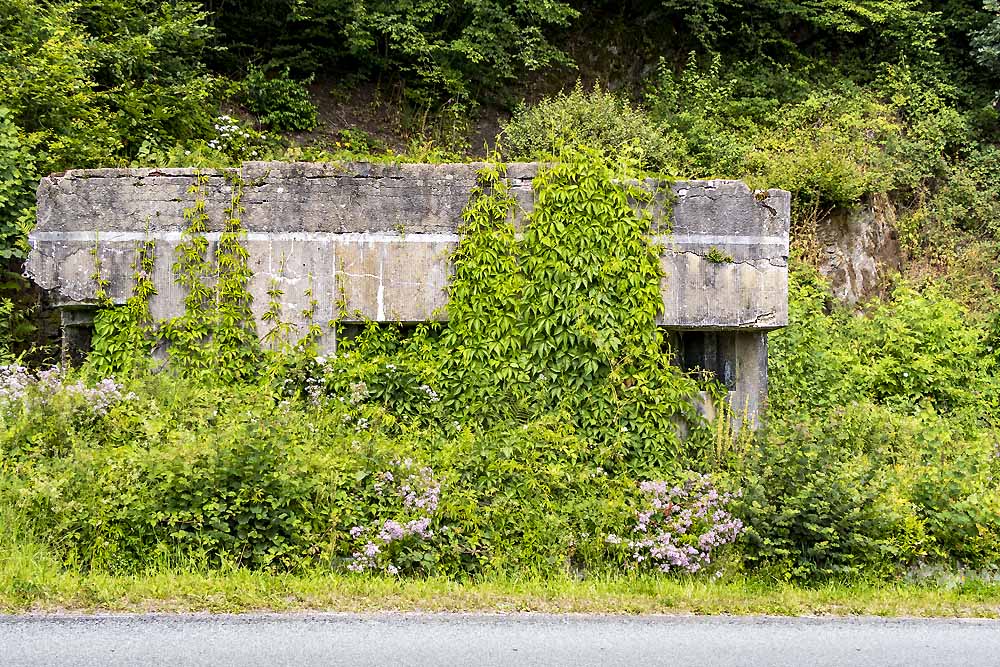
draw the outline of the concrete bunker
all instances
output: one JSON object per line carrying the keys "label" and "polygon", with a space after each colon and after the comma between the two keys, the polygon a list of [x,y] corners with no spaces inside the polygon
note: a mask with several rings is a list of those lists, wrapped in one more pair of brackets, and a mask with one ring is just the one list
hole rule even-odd
{"label": "concrete bunker", "polygon": [[[310,326],[302,314],[314,300],[313,321],[323,323],[337,317],[339,300],[362,321],[413,323],[445,317],[451,252],[459,242],[458,228],[476,178],[477,164],[246,163],[241,167],[244,240],[253,274],[249,287],[260,334],[270,288],[278,284],[289,325],[302,336]],[[671,234],[663,236],[661,293],[664,305],[658,324],[669,330],[682,367],[712,370],[729,389],[732,406],[755,420],[767,397],[767,332],[787,324],[787,270],[790,193],[781,190],[753,191],[740,181],[646,182],[659,193],[672,192]],[[154,282],[158,291],[149,304],[154,318],[162,319],[183,313],[184,294],[173,277],[174,253],[186,224],[183,211],[195,202],[190,187],[202,175],[212,244],[217,243],[235,187],[223,171],[187,168],[74,170],[42,179],[38,189],[38,224],[29,237],[31,248],[25,271],[39,286],[52,292],[62,314],[64,355],[78,359],[88,349],[98,286],[93,278],[97,259],[112,302],[121,304],[131,296],[138,243],[155,241]],[[532,181],[539,167],[534,163],[511,163],[506,171],[522,215],[533,207]],[[318,344],[325,350],[336,349],[334,329],[326,326]]]}

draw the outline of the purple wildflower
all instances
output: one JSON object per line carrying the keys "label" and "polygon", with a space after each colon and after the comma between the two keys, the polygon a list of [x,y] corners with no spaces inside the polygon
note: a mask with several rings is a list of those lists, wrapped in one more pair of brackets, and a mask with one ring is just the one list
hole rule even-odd
{"label": "purple wildflower", "polygon": [[[636,564],[647,562],[662,573],[677,569],[693,574],[712,564],[713,551],[735,541],[744,530],[743,522],[732,516],[727,507],[734,495],[717,492],[709,475],[700,475],[688,479],[683,486],[668,487],[665,481],[644,481],[639,485],[648,505],[636,512],[636,522],[632,532],[638,534],[637,539],[624,543]],[[605,541],[613,546],[624,542],[616,535],[609,535]]]}
{"label": "purple wildflower", "polygon": [[379,538],[384,542],[388,543],[402,538],[405,534],[403,526],[395,520],[386,520],[379,534]]}

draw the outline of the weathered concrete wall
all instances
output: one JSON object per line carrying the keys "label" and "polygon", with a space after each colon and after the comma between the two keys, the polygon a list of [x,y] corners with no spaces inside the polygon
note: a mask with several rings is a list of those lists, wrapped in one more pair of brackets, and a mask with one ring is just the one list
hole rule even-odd
{"label": "weathered concrete wall", "polygon": [[[337,315],[337,304],[343,297],[348,310],[371,320],[413,322],[446,317],[447,286],[462,213],[475,183],[476,164],[408,165],[336,164],[251,162],[243,166],[242,218],[253,277],[249,287],[258,319],[268,309],[269,289],[281,291],[282,317],[300,335],[309,326],[303,315],[315,298],[314,322],[325,324]],[[68,172],[43,179],[38,190],[38,224],[32,235],[26,273],[67,307],[94,303],[95,247],[113,301],[124,302],[132,292],[136,244],[148,237],[156,242],[154,280],[158,292],[150,304],[155,318],[181,314],[184,294],[175,282],[172,267],[185,223],[183,213],[197,198],[190,190],[198,173],[192,169],[101,169]],[[787,324],[787,262],[790,195],[782,190],[752,192],[743,182],[714,180],[673,183],[672,234],[663,238],[662,326],[684,330],[739,330],[764,343],[766,363],[766,331]],[[217,242],[234,189],[221,172],[211,172],[205,189],[212,243]],[[507,174],[520,207],[516,221],[533,208],[532,180],[539,168],[534,164],[510,164]],[[663,202],[668,184],[646,182]],[[333,347],[332,332],[326,327],[322,346]],[[259,320],[261,335],[272,326]]]}
{"label": "weathered concrete wall", "polygon": [[[457,229],[474,183],[476,164],[410,165],[248,163],[244,167],[243,222],[255,277],[251,289],[257,308],[265,309],[267,288],[275,279],[284,290],[288,316],[294,321],[308,299],[303,295],[310,282],[320,305],[319,322],[332,318],[339,275],[350,309],[378,321],[421,321],[442,316],[450,267],[447,257],[458,241]],[[740,181],[698,181],[671,184],[677,199],[673,212],[673,232],[663,256],[664,327],[773,329],[787,323],[787,266],[789,194],[775,190],[754,194]],[[192,169],[79,170],[43,179],[38,191],[38,224],[31,236],[32,249],[27,271],[41,287],[56,290],[65,303],[90,303],[95,292],[93,248],[97,245],[113,299],[124,302],[131,290],[135,244],[148,235],[157,241],[155,281],[159,292],[152,305],[157,316],[177,313],[182,297],[173,282],[171,267],[184,223],[183,212],[195,199],[188,190],[196,175]],[[233,187],[218,173],[209,178],[207,206],[213,231],[220,232]],[[532,210],[531,180],[537,165],[512,163],[507,172],[523,211]],[[704,259],[714,248],[733,262],[715,263]]]}
{"label": "weathered concrete wall", "polygon": [[758,330],[736,329],[738,330],[678,331],[671,343],[677,351],[681,365],[686,368],[698,368],[713,372],[716,378],[730,390],[729,399],[738,426],[745,418],[755,427],[767,395],[768,382],[767,369],[767,333]]}

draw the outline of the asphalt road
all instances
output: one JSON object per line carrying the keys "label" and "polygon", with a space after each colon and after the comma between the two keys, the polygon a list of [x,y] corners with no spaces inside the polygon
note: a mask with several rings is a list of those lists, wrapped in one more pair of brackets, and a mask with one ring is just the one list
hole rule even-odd
{"label": "asphalt road", "polygon": [[206,615],[0,616],[0,666],[195,665],[574,665],[695,665],[702,667],[796,665],[1000,666],[1000,621],[854,618],[844,619],[754,617],[590,616],[574,615],[317,614],[311,615]]}

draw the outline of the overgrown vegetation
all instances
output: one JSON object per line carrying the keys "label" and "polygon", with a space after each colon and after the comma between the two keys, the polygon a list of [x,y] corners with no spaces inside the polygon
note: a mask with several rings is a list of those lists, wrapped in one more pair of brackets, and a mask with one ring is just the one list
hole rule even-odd
{"label": "overgrown vegetation", "polygon": [[[649,169],[680,176],[741,178],[791,190],[805,203],[851,206],[870,193],[890,193],[902,207],[909,239],[921,246],[948,242],[949,228],[992,233],[998,122],[993,100],[1000,83],[995,57],[998,16],[995,3],[970,0],[931,4],[902,0],[823,1],[805,4],[780,0],[654,0],[616,4],[602,1],[426,2],[418,9],[390,0],[340,6],[311,0],[239,3],[178,3],[3,0],[0,65],[0,256],[23,256],[37,178],[67,168],[119,164],[234,166],[242,159],[289,158],[386,157],[366,130],[316,112],[355,89],[376,86],[372,107],[399,107],[386,115],[397,129],[408,127],[402,159],[463,159],[478,112],[490,106],[515,112],[500,138],[509,156],[531,160],[555,154],[567,140],[613,152],[630,151]],[[571,84],[535,105],[516,105],[517,99],[551,89],[551,79]],[[284,139],[280,132],[315,130],[320,137]],[[603,78],[604,84],[571,87],[578,76]]]}
{"label": "overgrown vegetation", "polygon": [[[205,234],[207,174],[197,176],[174,272],[187,297],[184,316],[154,324],[142,304],[149,261],[140,253],[133,301],[97,331],[96,353],[78,375],[5,366],[1,420],[6,497],[69,566],[131,571],[170,557],[277,570],[311,567],[402,574],[560,573],[568,567],[595,572],[640,566],[648,549],[708,550],[695,539],[703,533],[719,548],[733,542],[742,528],[714,513],[698,519],[694,545],[674,545],[668,533],[628,550],[613,549],[608,536],[645,529],[646,520],[630,518],[643,499],[639,481],[685,478],[680,427],[688,433],[685,448],[707,440],[709,432],[690,403],[699,386],[674,367],[655,319],[660,305],[658,252],[647,242],[649,192],[627,184],[629,171],[586,152],[571,152],[536,178],[537,203],[519,240],[508,220],[514,204],[499,166],[486,167],[468,210],[452,289],[449,324],[442,332],[426,327],[409,336],[374,325],[329,356],[317,356],[308,342],[265,355],[249,323],[246,258],[238,222],[241,181],[234,175],[228,226],[210,256]],[[700,477],[689,513],[718,506],[714,481]],[[149,351],[160,336],[170,343],[168,373],[150,373]],[[661,555],[652,559],[666,569],[684,564]],[[673,497],[680,507],[691,488],[679,486]],[[709,550],[695,563],[707,569]]]}
{"label": "overgrown vegetation", "polygon": [[642,109],[634,107],[626,98],[603,89],[598,85],[586,92],[579,81],[571,91],[546,99],[531,107],[523,105],[515,110],[515,121],[505,127],[500,139],[504,148],[514,159],[531,160],[547,155],[557,155],[564,145],[586,145],[608,156],[627,154],[634,155],[640,165],[649,170],[677,173],[677,166],[669,162],[671,155],[671,144],[662,129],[658,127]]}
{"label": "overgrown vegetation", "polygon": [[897,286],[889,301],[873,304],[870,316],[857,317],[841,307],[827,313],[824,285],[813,269],[801,266],[792,273],[792,326],[772,338],[770,413],[772,421],[758,451],[747,458],[749,488],[747,493],[751,559],[801,578],[894,569],[897,563],[951,562],[974,568],[996,568],[1000,503],[997,401],[1000,394],[994,371],[996,361],[990,324],[973,317],[967,310],[932,286],[919,293],[904,283]]}
{"label": "overgrown vegetation", "polygon": [[[223,240],[210,257],[198,205],[190,211],[175,270],[188,296],[184,317],[157,324],[147,314],[151,267],[139,256],[135,296],[126,308],[102,312],[94,354],[84,368],[57,372],[17,367],[26,314],[0,299],[0,359],[10,363],[0,382],[0,508],[35,536],[31,544],[70,572],[130,572],[167,566],[376,572],[413,576],[595,576],[656,563],[684,569],[679,553],[699,545],[670,538],[651,546],[635,530],[653,497],[680,506],[716,492],[742,528],[720,563],[730,572],[805,583],[843,577],[894,580],[937,568],[989,579],[1000,565],[998,246],[1000,15],[996,2],[713,0],[454,2],[274,3],[0,0],[0,260],[23,259],[38,178],[55,170],[108,165],[228,166],[235,191]],[[468,210],[452,288],[450,324],[407,332],[373,326],[329,356],[274,340],[257,341],[249,323],[237,163],[254,159],[467,160],[475,121],[510,110],[496,141],[509,158],[556,161],[537,183],[540,205],[521,238],[511,229],[502,167],[487,168]],[[700,385],[670,365],[670,352],[654,326],[658,269],[644,237],[649,220],[632,210],[646,195],[622,184],[638,169],[678,177],[729,177],[793,192],[791,327],[772,335],[768,424],[754,439],[702,425],[688,398]],[[893,207],[904,274],[887,278],[880,296],[850,309],[835,302],[818,271],[817,229],[831,212],[876,200]],[[329,114],[330,101],[372,89],[371,108],[392,109],[394,127],[418,128],[398,143]],[[160,339],[170,340],[171,360],[161,369],[147,354]],[[678,499],[693,472],[710,475],[707,488]],[[662,534],[676,517],[656,516]]]}
{"label": "overgrown vegetation", "polygon": [[[999,398],[992,329],[931,286],[920,293],[903,283],[864,319],[827,305],[825,285],[814,269],[799,263],[792,273],[792,326],[772,337],[769,425],[756,437],[710,428],[694,410],[692,398],[701,386],[671,363],[671,352],[655,322],[660,300],[658,250],[648,239],[650,193],[631,185],[629,168],[588,149],[567,152],[535,178],[537,201],[520,238],[513,233],[510,198],[501,166],[485,167],[466,213],[446,328],[425,326],[410,334],[374,324],[327,356],[317,356],[309,342],[266,352],[248,325],[245,256],[235,222],[209,257],[203,234],[204,199],[196,198],[174,269],[188,296],[186,315],[157,325],[141,306],[148,266],[139,252],[135,296],[114,326],[98,332],[96,355],[76,373],[6,366],[2,380],[3,499],[65,566],[86,571],[134,572],[171,562],[285,571],[375,572],[395,576],[597,576],[644,570],[763,572],[786,580],[815,581],[837,576],[898,578],[925,564],[991,570],[1000,560],[1000,495],[995,414]],[[147,354],[161,335],[171,342],[168,371],[151,373]],[[230,217],[238,216],[240,181],[235,174]],[[208,181],[203,174],[192,187],[196,196]]]}

